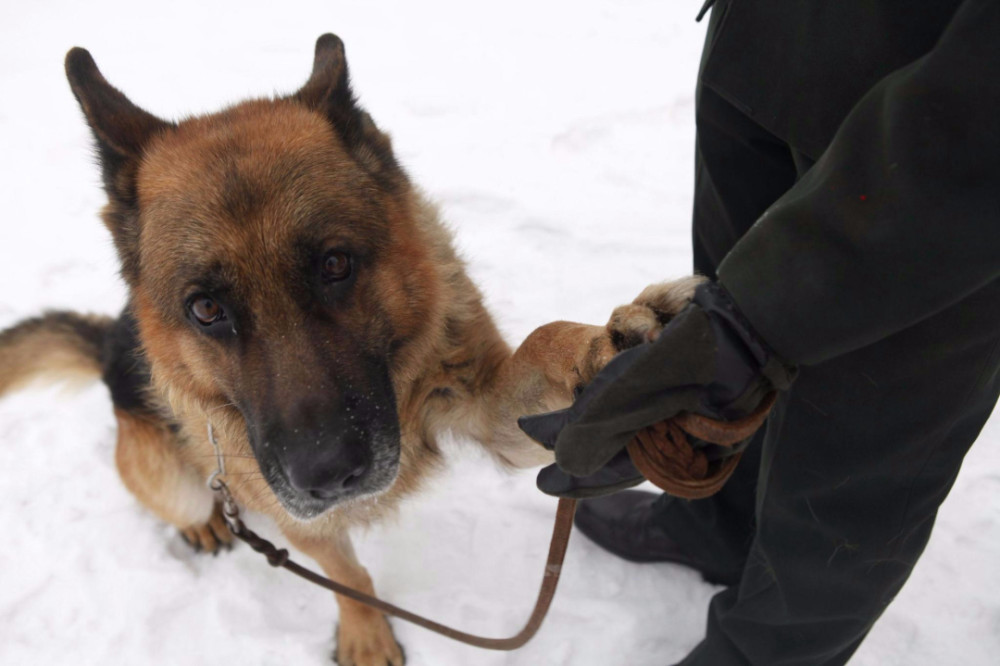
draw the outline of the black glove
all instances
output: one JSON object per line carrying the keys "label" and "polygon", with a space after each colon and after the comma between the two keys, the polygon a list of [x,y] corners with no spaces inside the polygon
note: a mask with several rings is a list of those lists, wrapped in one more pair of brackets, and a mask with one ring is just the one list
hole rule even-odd
{"label": "black glove", "polygon": [[655,342],[624,351],[611,360],[569,408],[545,414],[521,417],[517,423],[526,434],[556,453],[556,464],[543,469],[538,476],[538,487],[545,493],[566,497],[589,497],[613,492],[640,483],[643,479],[623,450],[639,430],[687,411],[722,420],[738,420],[752,413],[772,390],[787,389],[794,377],[794,369],[780,361],[757,336],[722,287],[714,282],[698,286],[692,303],[667,324]]}

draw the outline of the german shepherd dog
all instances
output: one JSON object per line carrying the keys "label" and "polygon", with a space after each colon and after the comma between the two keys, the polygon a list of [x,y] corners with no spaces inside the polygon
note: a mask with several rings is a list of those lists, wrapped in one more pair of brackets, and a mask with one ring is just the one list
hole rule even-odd
{"label": "german shepherd dog", "polygon": [[[439,435],[449,431],[479,442],[505,465],[523,467],[547,463],[552,457],[517,429],[517,416],[560,408],[620,349],[650,339],[690,298],[695,283],[689,280],[648,287],[633,304],[616,309],[606,327],[555,321],[534,331],[515,352],[503,341],[436,213],[396,161],[389,139],[357,104],[350,88],[342,41],[330,34],[318,38],[312,75],[299,91],[284,97],[246,101],[214,114],[169,123],[137,107],[102,77],[88,51],[75,47],[66,57],[67,77],[96,141],[108,202],[102,214],[116,247],[130,299],[118,319],[58,312],[23,321],[0,334],[0,396],[38,377],[101,376],[110,389],[117,425],[116,463],[123,482],[145,507],[172,525],[195,547],[212,553],[232,540],[206,483],[217,461],[206,432],[209,423],[224,454],[231,491],[243,506],[273,518],[289,542],[319,563],[329,577],[371,593],[372,581],[353,553],[348,529],[384,517],[440,464]],[[336,659],[344,666],[402,665],[402,653],[383,615],[341,597]]]}

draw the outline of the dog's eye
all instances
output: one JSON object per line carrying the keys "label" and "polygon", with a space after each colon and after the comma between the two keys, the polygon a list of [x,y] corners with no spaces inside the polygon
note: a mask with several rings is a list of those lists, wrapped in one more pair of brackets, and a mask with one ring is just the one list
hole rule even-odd
{"label": "dog's eye", "polygon": [[341,281],[346,279],[351,275],[352,267],[351,255],[345,251],[337,250],[330,250],[324,257],[322,267],[323,278],[329,281]]}
{"label": "dog's eye", "polygon": [[207,326],[219,321],[225,319],[225,312],[221,305],[215,300],[209,296],[204,294],[198,294],[189,301],[188,308],[194,318],[202,325]]}

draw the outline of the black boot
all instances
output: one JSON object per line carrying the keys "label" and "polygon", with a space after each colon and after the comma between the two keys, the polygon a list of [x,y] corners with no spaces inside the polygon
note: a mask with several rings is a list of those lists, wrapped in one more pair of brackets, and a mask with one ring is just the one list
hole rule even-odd
{"label": "black boot", "polygon": [[698,571],[708,583],[730,586],[738,584],[742,571],[724,571],[709,561],[704,561],[683,552],[661,525],[654,505],[660,495],[643,491],[626,490],[612,495],[582,501],[576,513],[575,525],[586,536],[604,549],[629,561],[642,563],[655,562],[669,562],[685,565]]}

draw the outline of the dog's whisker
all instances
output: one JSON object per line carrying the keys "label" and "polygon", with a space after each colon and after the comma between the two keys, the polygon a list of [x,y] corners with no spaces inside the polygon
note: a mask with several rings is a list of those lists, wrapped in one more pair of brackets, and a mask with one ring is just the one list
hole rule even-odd
{"label": "dog's whisker", "polygon": [[[222,453],[221,457],[227,459],[252,459],[256,460],[256,456],[249,454],[226,454]],[[191,457],[195,458],[209,458],[214,459],[220,457],[215,454],[214,453],[210,454],[201,454],[193,456]]]}
{"label": "dog's whisker", "polygon": [[[264,487],[259,490],[248,498],[251,502],[259,499],[269,494],[273,494],[273,492],[270,488],[270,486],[265,484]],[[257,481],[266,481],[262,475],[260,477],[241,479],[237,485],[237,492],[251,483]]]}

